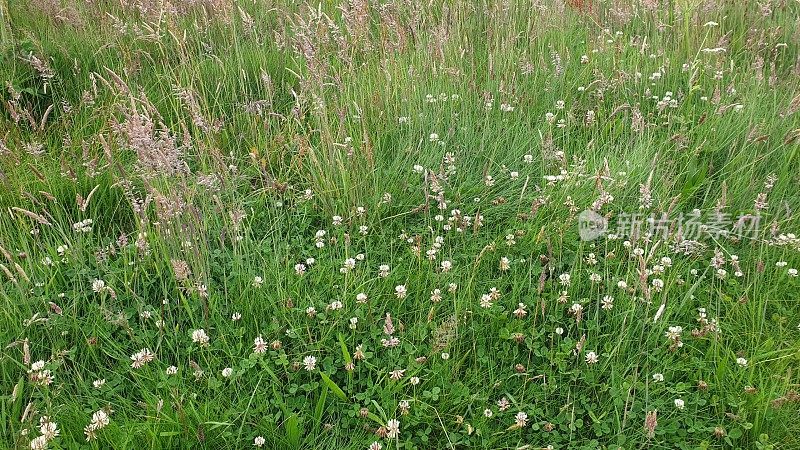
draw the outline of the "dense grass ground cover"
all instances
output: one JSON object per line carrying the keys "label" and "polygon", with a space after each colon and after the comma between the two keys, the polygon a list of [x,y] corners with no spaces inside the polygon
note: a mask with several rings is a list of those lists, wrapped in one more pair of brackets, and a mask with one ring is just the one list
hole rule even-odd
{"label": "dense grass ground cover", "polygon": [[[800,308],[798,301],[800,177],[800,5],[795,1],[487,2],[402,0],[307,4],[282,0],[116,1],[1,0],[0,5],[0,207],[0,448],[527,448],[799,448]],[[607,220],[608,231],[594,240],[581,235],[584,219]]]}

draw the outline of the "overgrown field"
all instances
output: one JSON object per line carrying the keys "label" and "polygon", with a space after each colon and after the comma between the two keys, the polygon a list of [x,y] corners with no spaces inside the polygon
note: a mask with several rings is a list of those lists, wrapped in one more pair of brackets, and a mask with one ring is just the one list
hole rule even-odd
{"label": "overgrown field", "polygon": [[732,1],[341,0],[303,3],[287,0],[0,0],[0,449],[190,449],[464,449],[800,448],[800,88],[800,3],[794,0]]}

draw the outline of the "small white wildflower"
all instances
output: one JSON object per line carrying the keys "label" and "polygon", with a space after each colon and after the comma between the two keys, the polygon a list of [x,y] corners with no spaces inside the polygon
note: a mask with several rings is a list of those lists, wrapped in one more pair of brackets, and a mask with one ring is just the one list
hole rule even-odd
{"label": "small white wildflower", "polygon": [[661,373],[654,373],[652,376],[654,382],[663,382],[664,380],[664,375]]}
{"label": "small white wildflower", "polygon": [[448,272],[452,269],[453,265],[451,261],[447,260],[441,262],[441,269],[444,273]]}
{"label": "small white wildflower", "polygon": [[748,364],[748,360],[742,357],[738,357],[736,360],[737,365],[738,365],[741,367],[746,367]]}
{"label": "small white wildflower", "polygon": [[202,346],[208,346],[210,339],[206,333],[204,329],[197,329],[192,332],[191,338],[193,342],[198,344]]}
{"label": "small white wildflower", "polygon": [[391,439],[395,439],[399,437],[400,429],[400,421],[396,419],[391,419],[387,421],[386,429],[387,427],[387,437]]}
{"label": "small white wildflower", "polygon": [[96,279],[92,281],[92,290],[97,293],[98,293],[102,292],[105,288],[106,286],[105,282],[101,279]]}

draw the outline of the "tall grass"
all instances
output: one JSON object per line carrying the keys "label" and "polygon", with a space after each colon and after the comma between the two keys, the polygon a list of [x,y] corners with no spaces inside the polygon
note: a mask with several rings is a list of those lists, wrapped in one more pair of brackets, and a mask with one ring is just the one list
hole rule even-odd
{"label": "tall grass", "polygon": [[[0,73],[4,82],[0,120],[0,367],[2,447],[181,448],[484,448],[792,448],[798,447],[798,255],[800,63],[797,2],[662,2],[414,1],[296,3],[282,0],[173,2],[67,2],[31,0],[0,3]],[[612,233],[630,214],[688,220],[695,210],[727,232],[670,228],[666,237],[637,233],[588,241],[579,237],[579,213],[588,209],[609,219]],[[760,217],[757,236],[736,236],[735,221],[746,214]],[[155,359],[131,368],[141,349],[150,349]],[[192,336],[197,329],[211,337],[208,345]],[[39,428],[57,422],[58,437]]]}

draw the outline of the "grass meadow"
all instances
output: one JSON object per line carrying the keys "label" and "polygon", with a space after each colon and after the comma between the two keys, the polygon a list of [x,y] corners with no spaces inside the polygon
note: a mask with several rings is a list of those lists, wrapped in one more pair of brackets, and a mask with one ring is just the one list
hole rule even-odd
{"label": "grass meadow", "polygon": [[0,0],[0,448],[5,449],[667,449],[800,449],[800,11],[799,1],[601,0],[328,0],[313,2],[281,0]]}

